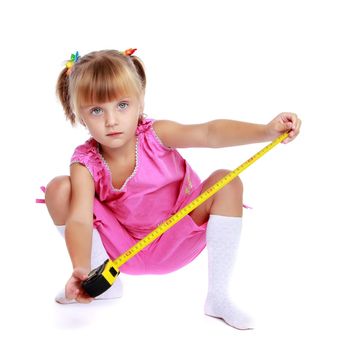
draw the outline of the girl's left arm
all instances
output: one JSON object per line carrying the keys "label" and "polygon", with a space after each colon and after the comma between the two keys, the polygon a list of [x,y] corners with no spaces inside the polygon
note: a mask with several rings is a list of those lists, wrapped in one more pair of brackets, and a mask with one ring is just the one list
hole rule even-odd
{"label": "girl's left arm", "polygon": [[222,119],[213,120],[206,123],[200,124],[185,125],[171,121],[161,120],[154,122],[154,128],[162,143],[169,147],[176,148],[201,147],[216,148],[225,147],[270,141],[274,139],[284,132],[289,131],[289,136],[283,143],[287,143],[291,141],[298,135],[301,124],[300,120],[295,113],[281,113],[266,125],[262,124],[256,124],[232,120]]}

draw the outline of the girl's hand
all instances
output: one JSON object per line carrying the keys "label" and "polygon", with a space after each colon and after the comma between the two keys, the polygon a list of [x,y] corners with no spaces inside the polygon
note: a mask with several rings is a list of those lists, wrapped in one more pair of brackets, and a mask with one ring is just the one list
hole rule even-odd
{"label": "girl's hand", "polygon": [[86,269],[82,268],[75,268],[65,287],[65,294],[66,298],[70,300],[75,299],[77,302],[82,303],[89,303],[94,300],[93,299],[93,298],[88,295],[84,290],[81,285],[82,282],[88,278],[88,273],[90,272]]}
{"label": "girl's hand", "polygon": [[288,143],[295,139],[299,133],[301,125],[301,121],[295,113],[283,112],[285,113],[281,113],[265,126],[267,126],[267,131],[269,135],[273,139],[277,137],[284,132],[289,131],[289,136],[281,143]]}

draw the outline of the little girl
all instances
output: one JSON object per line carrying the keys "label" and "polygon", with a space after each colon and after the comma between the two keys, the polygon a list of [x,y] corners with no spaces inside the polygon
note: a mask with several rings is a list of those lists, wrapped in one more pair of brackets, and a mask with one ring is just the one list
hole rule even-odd
{"label": "little girl", "polygon": [[[203,124],[186,125],[166,120],[155,120],[147,118],[143,115],[146,77],[141,59],[133,55],[135,49],[122,52],[113,50],[95,51],[80,58],[77,52],[66,65],[58,79],[57,92],[67,117],[72,124],[80,123],[89,130],[91,138],[76,148],[71,159],[70,176],[55,177],[47,186],[45,199],[48,210],[55,224],[64,235],[74,271],[66,284],[65,289],[55,300],[61,303],[77,302],[86,303],[93,301],[81,287],[81,282],[86,279],[89,271],[102,263],[108,257],[113,260],[229,172],[229,170],[216,170],[203,183],[187,162],[178,152],[176,148],[201,147],[218,148],[272,140],[285,131],[290,131],[285,143],[294,139],[299,132],[301,122],[294,113],[282,113],[265,125],[254,124],[229,120],[214,120]],[[239,329],[252,329],[252,320],[236,307],[233,301],[228,288],[240,237],[242,217],[242,181],[236,178],[121,267],[122,272],[132,274],[160,274],[172,272],[189,263],[207,246],[208,254],[208,290],[204,308],[205,314],[223,319],[227,324]],[[122,291],[120,278],[100,298],[120,298]]]}

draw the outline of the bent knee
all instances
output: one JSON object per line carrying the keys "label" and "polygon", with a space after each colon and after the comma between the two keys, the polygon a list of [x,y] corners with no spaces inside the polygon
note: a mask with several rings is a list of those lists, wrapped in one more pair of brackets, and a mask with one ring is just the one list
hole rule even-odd
{"label": "bent knee", "polygon": [[68,176],[58,176],[51,180],[48,184],[46,188],[45,195],[45,201],[48,205],[49,204],[53,202],[60,202],[65,201],[70,198],[71,186],[70,177]]}
{"label": "bent knee", "polygon": [[70,202],[71,190],[71,184],[69,176],[59,176],[50,181],[46,188],[45,195],[45,200],[48,211],[53,220],[56,225],[64,225],[68,214],[68,210]]}
{"label": "bent knee", "polygon": [[[243,191],[243,183],[240,177],[238,176],[237,176],[224,187],[225,188],[228,190],[232,190],[236,192],[242,193]],[[231,170],[223,169],[219,169],[212,173],[212,176],[215,182],[217,182],[224,177],[232,172]]]}

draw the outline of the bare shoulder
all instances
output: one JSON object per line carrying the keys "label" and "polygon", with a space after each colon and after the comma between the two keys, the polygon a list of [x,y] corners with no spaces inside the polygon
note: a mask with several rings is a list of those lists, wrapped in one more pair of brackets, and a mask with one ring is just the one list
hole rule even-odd
{"label": "bare shoulder", "polygon": [[177,148],[204,147],[208,147],[208,123],[196,124],[183,124],[176,122],[168,120],[158,120],[153,123],[154,130],[164,145],[168,147]]}

